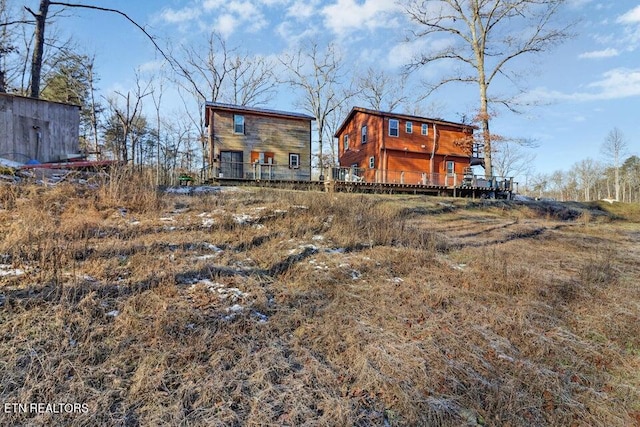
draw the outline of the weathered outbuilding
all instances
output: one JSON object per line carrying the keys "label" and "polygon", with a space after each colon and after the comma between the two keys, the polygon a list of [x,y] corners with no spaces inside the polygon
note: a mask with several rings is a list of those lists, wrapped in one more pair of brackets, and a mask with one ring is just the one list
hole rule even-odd
{"label": "weathered outbuilding", "polygon": [[0,157],[17,162],[24,163],[34,160],[42,163],[62,161],[78,154],[80,150],[79,145],[80,106],[78,106],[4,93],[0,93]]}
{"label": "weathered outbuilding", "polygon": [[314,118],[305,114],[218,103],[207,102],[205,106],[205,124],[208,128],[208,156],[214,177],[223,178],[259,180],[263,179],[276,180],[298,180],[307,181],[311,179],[311,124]]}

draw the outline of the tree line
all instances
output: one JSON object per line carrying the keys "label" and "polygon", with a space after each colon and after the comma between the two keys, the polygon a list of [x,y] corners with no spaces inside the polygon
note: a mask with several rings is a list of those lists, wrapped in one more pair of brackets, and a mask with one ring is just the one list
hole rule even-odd
{"label": "tree line", "polygon": [[[88,5],[41,0],[36,11],[11,0],[0,0],[0,92],[8,92],[81,105],[81,147],[85,152],[98,158],[116,159],[138,167],[156,167],[158,182],[171,182],[182,171],[206,170],[207,147],[204,123],[204,105],[207,100],[254,107],[268,106],[282,87],[290,88],[296,95],[296,107],[315,117],[315,166],[320,168],[337,163],[337,141],[332,137],[353,103],[374,109],[440,118],[437,105],[429,104],[431,93],[453,83],[473,85],[479,93],[478,106],[471,119],[460,120],[478,125],[477,140],[484,148],[486,174],[507,176],[519,172],[531,162],[525,138],[499,136],[489,130],[494,111],[502,106],[514,112],[519,108],[517,88],[510,97],[494,94],[495,81],[512,82],[521,77],[520,58],[545,52],[568,38],[570,25],[556,19],[565,0],[406,0],[401,3],[412,31],[409,41],[429,40],[445,35],[453,41],[441,49],[419,52],[396,74],[375,67],[353,71],[337,44],[306,41],[295,49],[276,57],[264,57],[230,45],[219,33],[211,32],[203,43],[160,45],[155,38],[123,11]],[[62,38],[56,26],[70,8],[92,9],[96,13],[108,13],[115,19],[124,18],[145,34],[160,58],[159,71],[147,74],[135,69],[135,80],[129,89],[105,94],[99,89],[100,78],[95,55],[83,52],[72,38]],[[443,61],[455,64],[450,74],[432,82],[419,77],[416,71]],[[616,171],[617,194],[630,191],[621,162]],[[182,104],[178,111],[169,111],[166,99],[168,90],[178,94]],[[533,31],[514,31],[526,27]]]}
{"label": "tree line", "polygon": [[592,201],[605,199],[633,203],[640,203],[640,157],[630,153],[628,142],[620,129],[614,127],[608,134],[601,147],[602,161],[589,158],[578,161],[566,171],[560,170],[547,174],[533,174],[525,184],[523,191],[530,196],[540,198],[550,198],[561,201],[573,200],[580,201]]}

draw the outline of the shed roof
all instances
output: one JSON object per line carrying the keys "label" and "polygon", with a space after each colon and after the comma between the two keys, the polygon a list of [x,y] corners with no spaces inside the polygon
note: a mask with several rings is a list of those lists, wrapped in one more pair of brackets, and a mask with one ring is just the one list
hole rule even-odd
{"label": "shed roof", "polygon": [[53,101],[45,99],[39,98],[35,98],[21,95],[17,94],[0,92],[0,96],[3,96],[9,98],[16,98],[28,100],[35,102],[43,102],[57,104],[76,108],[81,109],[81,106],[76,104],[68,103],[57,101]]}
{"label": "shed roof", "polygon": [[[205,108],[210,108],[215,110],[250,114],[285,118],[299,120],[313,121],[315,118],[306,114],[276,110],[229,104],[206,101]],[[208,115],[205,115],[205,126],[208,126]]]}
{"label": "shed roof", "polygon": [[342,123],[334,135],[336,138],[341,133],[343,129],[355,114],[357,112],[378,116],[408,120],[408,121],[425,122],[449,126],[456,127],[462,129],[477,129],[477,127],[472,125],[453,122],[437,119],[423,117],[412,115],[369,109],[357,106],[352,108],[349,114]]}

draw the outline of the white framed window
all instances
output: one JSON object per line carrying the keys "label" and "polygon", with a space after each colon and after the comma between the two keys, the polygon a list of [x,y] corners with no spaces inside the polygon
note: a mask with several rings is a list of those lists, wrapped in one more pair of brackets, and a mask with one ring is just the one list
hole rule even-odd
{"label": "white framed window", "polygon": [[350,150],[349,149],[349,138],[348,134],[345,134],[343,137],[343,143],[344,151]]}
{"label": "white framed window", "polygon": [[390,119],[389,122],[389,136],[398,137],[399,131],[399,121],[396,119]]}
{"label": "white framed window", "polygon": [[234,115],[234,133],[237,134],[245,134],[245,123],[244,116],[242,115]]}
{"label": "white framed window", "polygon": [[405,129],[406,133],[411,134],[412,132],[412,122],[408,121],[406,123]]}
{"label": "white framed window", "polygon": [[361,129],[361,143],[363,144],[367,143],[367,126],[365,125],[363,125]]}
{"label": "white framed window", "polygon": [[453,161],[447,161],[446,164],[446,173],[449,175],[453,175],[455,172],[455,162]]}
{"label": "white framed window", "polygon": [[290,153],[289,156],[289,168],[294,169],[298,169],[300,166],[300,154],[298,153]]}
{"label": "white framed window", "polygon": [[370,169],[374,169],[375,167],[375,158],[376,157],[373,156],[369,157],[369,167]]}
{"label": "white framed window", "polygon": [[422,124],[421,129],[421,134],[424,135],[428,135],[428,128],[429,128],[428,124]]}

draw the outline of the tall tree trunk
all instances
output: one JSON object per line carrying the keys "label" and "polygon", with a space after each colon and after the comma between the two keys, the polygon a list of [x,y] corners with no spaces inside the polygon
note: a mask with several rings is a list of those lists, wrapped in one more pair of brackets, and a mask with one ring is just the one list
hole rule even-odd
{"label": "tall tree trunk", "polygon": [[29,11],[34,17],[36,21],[36,27],[34,35],[35,42],[31,65],[31,85],[30,96],[34,98],[39,98],[40,94],[40,83],[43,58],[45,35],[45,27],[50,0],[41,0],[38,12],[37,14],[28,9]]}

